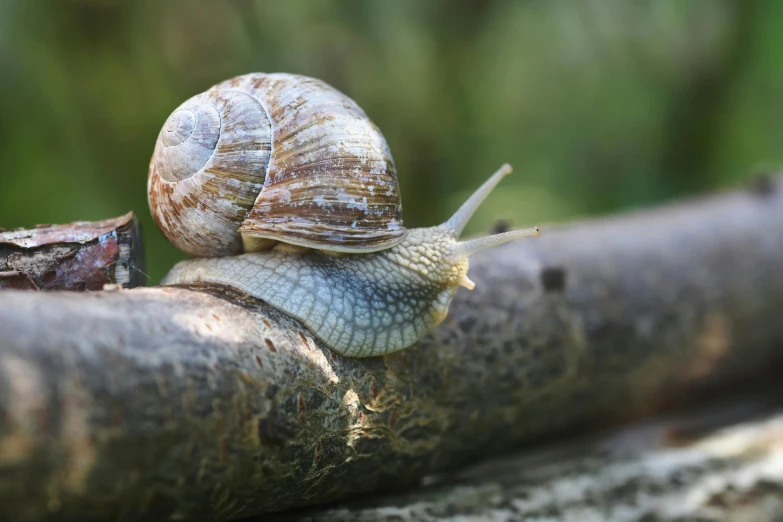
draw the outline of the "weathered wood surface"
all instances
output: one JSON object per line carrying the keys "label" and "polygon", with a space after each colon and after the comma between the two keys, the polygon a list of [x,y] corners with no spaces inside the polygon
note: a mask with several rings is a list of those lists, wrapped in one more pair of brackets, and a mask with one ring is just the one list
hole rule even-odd
{"label": "weathered wood surface", "polygon": [[144,260],[142,240],[138,221],[132,212],[117,218],[93,222],[77,222],[59,225],[41,225],[28,229],[0,230],[0,289],[45,290],[101,290],[105,284],[118,284],[127,289],[144,285]]}
{"label": "weathered wood surface", "polygon": [[741,191],[663,209],[559,227],[542,227],[542,238],[507,245],[472,259],[471,276],[478,288],[457,293],[448,321],[411,349],[381,358],[354,360],[335,356],[293,321],[260,302],[226,288],[157,288],[87,294],[4,292],[0,304],[0,513],[15,520],[156,520],[161,519],[222,520],[328,501],[416,482],[420,477],[464,464],[589,423],[621,421],[661,407],[778,378],[783,365],[783,191],[777,178],[759,191]]}
{"label": "weathered wood surface", "polygon": [[453,474],[429,477],[419,486],[393,495],[373,496],[329,507],[250,519],[245,522],[436,522],[457,521],[490,522],[540,521],[585,522],[774,522],[783,520],[783,410],[723,426],[709,426],[705,433],[697,423],[695,433],[689,433],[695,422],[713,423],[726,409],[747,408],[753,404],[723,404],[719,412],[689,411],[686,418],[663,418],[594,438],[583,437],[527,449],[514,455],[491,460]]}

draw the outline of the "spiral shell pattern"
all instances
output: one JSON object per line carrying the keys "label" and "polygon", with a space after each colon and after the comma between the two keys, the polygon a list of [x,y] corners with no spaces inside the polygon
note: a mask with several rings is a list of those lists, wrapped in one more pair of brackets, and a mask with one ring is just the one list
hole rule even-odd
{"label": "spiral shell pattern", "polygon": [[297,75],[256,73],[229,79],[186,101],[171,114],[159,134],[149,171],[148,197],[153,217],[168,239],[183,251],[198,256],[232,255],[242,252],[248,238],[269,239],[317,249],[347,252],[369,252],[384,249],[400,242],[405,235],[398,182],[391,153],[381,133],[354,101],[320,80]]}

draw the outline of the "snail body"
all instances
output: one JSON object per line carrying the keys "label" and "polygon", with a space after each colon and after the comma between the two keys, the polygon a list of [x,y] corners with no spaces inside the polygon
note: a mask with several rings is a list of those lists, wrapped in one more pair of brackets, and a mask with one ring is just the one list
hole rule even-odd
{"label": "snail body", "polygon": [[444,225],[408,230],[402,224],[400,196],[394,164],[382,134],[352,100],[317,79],[285,74],[252,74],[229,80],[186,102],[174,112],[161,131],[151,164],[148,188],[150,205],[157,224],[177,247],[199,257],[178,263],[162,281],[162,285],[205,282],[234,286],[298,319],[335,352],[352,357],[378,356],[406,348],[441,323],[459,286],[475,287],[467,276],[470,254],[525,236],[538,235],[538,228],[513,231],[461,242],[458,237],[477,207],[511,169],[507,164],[490,177]]}
{"label": "snail body", "polygon": [[466,278],[467,260],[452,264],[444,263],[438,259],[448,248],[447,235],[436,229],[413,229],[399,245],[373,254],[336,256],[317,250],[301,252],[277,249],[266,252],[245,254],[233,257],[201,258],[180,263],[166,277],[163,284],[204,281],[234,286],[299,320],[336,352],[356,357],[378,355],[398,350],[410,345],[442,321],[459,284],[470,284]]}

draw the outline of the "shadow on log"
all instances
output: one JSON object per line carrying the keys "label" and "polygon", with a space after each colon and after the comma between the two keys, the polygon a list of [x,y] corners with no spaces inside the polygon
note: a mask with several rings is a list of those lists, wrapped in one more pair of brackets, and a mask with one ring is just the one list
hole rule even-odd
{"label": "shadow on log", "polygon": [[473,292],[460,290],[443,325],[412,348],[387,357],[359,360],[342,358],[329,351],[295,321],[243,294],[225,287],[157,288],[83,294],[6,291],[0,298],[0,518],[95,520],[224,520],[340,499],[362,492],[386,490],[535,441],[591,424],[617,423],[671,405],[774,378],[783,368],[783,191],[775,178],[768,190],[735,192],[655,210],[558,227],[542,227],[541,239],[507,245],[472,259]]}

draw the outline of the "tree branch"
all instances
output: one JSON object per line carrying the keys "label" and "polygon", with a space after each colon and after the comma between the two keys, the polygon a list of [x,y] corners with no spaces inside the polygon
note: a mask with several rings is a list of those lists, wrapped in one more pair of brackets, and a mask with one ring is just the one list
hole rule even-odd
{"label": "tree branch", "polygon": [[[429,477],[417,488],[393,495],[373,496],[331,507],[263,517],[268,522],[432,522],[462,520],[493,520],[634,521],[680,522],[684,520],[772,522],[783,516],[783,410],[759,416],[758,405],[752,402],[723,403],[718,411],[691,411],[685,418],[665,417],[593,438],[581,437],[533,448],[471,467],[454,474]],[[737,425],[737,419],[726,418],[738,413],[746,417]]]}
{"label": "tree branch", "polygon": [[0,230],[0,289],[45,290],[101,290],[105,284],[118,284],[127,289],[143,285],[144,256],[138,220],[132,212],[117,218],[94,222],[77,222],[61,225],[40,225],[31,229]]}
{"label": "tree branch", "polygon": [[295,321],[240,292],[222,287],[157,288],[83,294],[4,291],[0,306],[0,514],[19,520],[39,520],[50,514],[73,520],[227,519],[335,500],[360,492],[384,490],[415,482],[423,476],[452,468],[590,423],[613,423],[708,394],[722,393],[778,376],[783,365],[783,269],[783,194],[780,179],[772,179],[759,190],[737,192],[651,211],[560,227],[542,227],[542,238],[504,246],[471,260],[475,291],[459,291],[446,323],[412,348],[391,356],[361,360],[342,358],[327,350]]}

